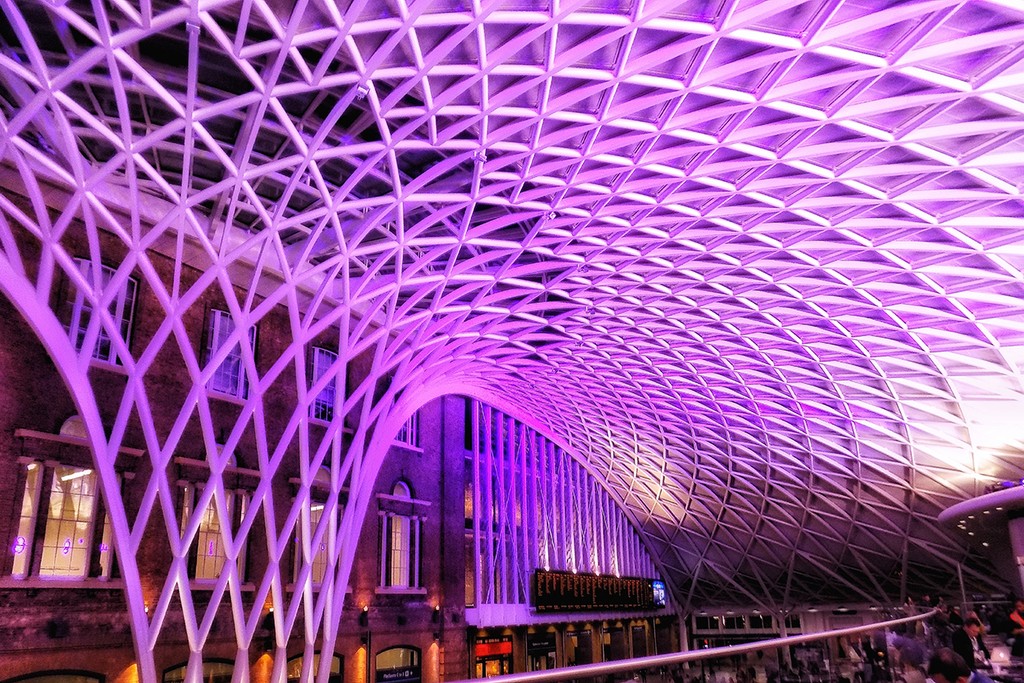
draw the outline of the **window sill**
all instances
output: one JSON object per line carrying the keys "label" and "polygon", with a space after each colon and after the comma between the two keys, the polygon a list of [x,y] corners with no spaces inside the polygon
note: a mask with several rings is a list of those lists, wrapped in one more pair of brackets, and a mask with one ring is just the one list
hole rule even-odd
{"label": "window sill", "polygon": [[427,596],[427,589],[419,587],[378,587],[375,589],[375,593],[379,595],[394,595]]}
{"label": "window sill", "polygon": [[16,578],[8,576],[0,578],[0,589],[75,589],[120,590],[125,587],[122,579],[104,579],[97,577],[80,578],[62,577],[45,578],[37,576],[33,576],[25,578]]}
{"label": "window sill", "polygon": [[[300,588],[294,583],[289,583],[285,585],[285,591],[293,593]],[[314,583],[313,588],[314,592],[318,592],[324,584],[322,583]],[[350,595],[353,591],[352,585],[346,586],[345,594]]]}
{"label": "window sill", "polygon": [[107,371],[127,377],[128,375],[128,371],[124,366],[113,361],[108,361],[95,358],[90,359],[90,369],[98,369]]}
{"label": "window sill", "polygon": [[221,401],[234,404],[241,406],[245,406],[248,399],[240,397],[236,395],[222,392],[207,386],[207,394],[209,399]]}
{"label": "window sill", "polygon": [[[191,590],[200,592],[207,591],[213,591],[217,583],[218,579],[202,580],[204,579],[189,579],[189,585]],[[243,583],[239,589],[244,592],[255,592],[257,586],[253,583]]]}
{"label": "window sill", "polygon": [[393,447],[397,447],[413,452],[422,454],[424,451],[423,447],[413,445],[405,442],[395,441],[391,443]]}
{"label": "window sill", "polygon": [[[231,465],[225,465],[222,470],[226,474],[235,474],[259,479],[261,475],[260,470],[239,467]],[[181,465],[187,465],[204,469],[210,472],[210,464],[208,461],[180,456],[175,456],[173,459],[174,463]]]}
{"label": "window sill", "polygon": [[[91,448],[91,444],[87,439],[65,435],[40,432],[35,430],[18,428],[14,432],[14,437],[24,439],[34,439],[59,443],[81,447],[87,449]],[[146,454],[144,450],[122,446],[118,451],[118,455],[123,454],[135,457],[140,457]],[[31,457],[27,462],[32,462]]]}
{"label": "window sill", "polygon": [[[316,418],[310,415],[309,420],[310,424],[323,429],[329,429],[337,418],[328,421]],[[343,424],[341,431],[342,434],[348,435],[352,435],[356,432],[350,427]]]}

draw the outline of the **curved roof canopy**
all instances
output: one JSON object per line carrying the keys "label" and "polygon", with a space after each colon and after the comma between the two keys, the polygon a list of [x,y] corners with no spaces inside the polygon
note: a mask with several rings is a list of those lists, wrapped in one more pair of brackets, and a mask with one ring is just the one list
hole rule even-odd
{"label": "curved roof canopy", "polygon": [[[211,274],[205,286],[243,286],[311,321],[343,308],[352,353],[385,339],[375,359],[413,405],[428,393],[467,392],[513,411],[577,453],[627,508],[682,605],[756,604],[779,608],[811,601],[877,601],[954,588],[958,561],[970,590],[1002,588],[985,559],[934,521],[942,509],[1022,472],[1024,327],[1024,8],[1014,0],[451,0],[127,2],[7,2],[0,34],[0,158],[3,253],[16,263],[12,233],[56,244],[69,218],[126,244],[129,266],[145,269],[144,254],[156,250]],[[234,315],[259,308],[240,298]]]}

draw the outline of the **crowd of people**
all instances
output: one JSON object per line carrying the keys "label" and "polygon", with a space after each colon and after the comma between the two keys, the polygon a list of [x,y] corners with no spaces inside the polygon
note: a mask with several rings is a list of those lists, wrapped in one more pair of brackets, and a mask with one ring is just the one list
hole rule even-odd
{"label": "crowd of people", "polygon": [[[906,607],[908,614],[930,612],[928,619],[916,622],[912,631],[891,634],[887,648],[895,660],[892,678],[903,683],[992,683],[993,679],[1005,681],[1024,681],[1024,671],[1018,671],[1020,660],[1024,655],[1024,600],[1017,600],[1010,611],[994,606],[983,606],[977,611],[971,610],[962,615],[959,606],[946,604],[943,600],[931,601],[926,595],[918,605],[909,600]],[[985,640],[996,644],[1004,652],[996,652],[1000,660],[993,665],[993,654]],[[959,666],[960,675],[950,679],[953,663]],[[934,667],[945,667],[937,678],[931,675]],[[865,675],[865,683],[873,683],[869,676]],[[925,658],[930,651],[931,655],[925,668]]]}
{"label": "crowd of people", "polygon": [[[903,630],[879,632],[857,639],[838,641],[838,659],[847,665],[821,668],[813,662],[806,664],[794,655],[791,665],[785,658],[766,658],[761,651],[746,655],[636,672],[631,683],[662,683],[825,683],[829,681],[837,683],[1024,683],[1024,600],[1017,600],[1011,610],[990,605],[963,612],[959,606],[946,604],[942,599],[932,600],[926,596],[918,602],[909,601],[903,610],[909,615],[928,613],[928,618],[912,623]],[[1004,657],[993,663],[993,654]]]}

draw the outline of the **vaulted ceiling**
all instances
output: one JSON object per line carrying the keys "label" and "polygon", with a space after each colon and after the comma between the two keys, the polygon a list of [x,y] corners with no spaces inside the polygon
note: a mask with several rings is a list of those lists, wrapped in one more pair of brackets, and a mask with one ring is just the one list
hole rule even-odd
{"label": "vaulted ceiling", "polygon": [[808,602],[897,599],[922,591],[954,591],[958,561],[970,590],[1000,590],[982,551],[937,525],[937,513],[1001,480],[1022,477],[1024,399],[1024,7],[1014,0],[422,0],[317,0],[4,2],[0,57],[0,245],[14,262],[13,224],[44,242],[60,239],[62,206],[91,233],[114,233],[133,254],[152,249],[204,270],[213,269],[314,319],[339,306],[354,320],[351,343],[384,333],[389,349],[377,359],[407,391],[465,391],[492,401],[547,432],[585,460],[631,515],[681,603],[790,606]]}

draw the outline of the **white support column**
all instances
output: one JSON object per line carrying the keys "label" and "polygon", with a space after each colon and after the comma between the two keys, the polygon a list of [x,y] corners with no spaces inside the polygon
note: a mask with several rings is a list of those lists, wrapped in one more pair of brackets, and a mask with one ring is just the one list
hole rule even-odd
{"label": "white support column", "polygon": [[421,537],[421,530],[425,517],[415,515],[412,519],[413,527],[412,532],[414,553],[410,553],[411,587],[420,587]]}
{"label": "white support column", "polygon": [[507,589],[505,603],[518,603],[518,538],[516,516],[518,504],[516,454],[517,422],[506,416],[506,455],[505,459],[506,479],[506,493],[504,497],[506,508],[506,551],[503,555]]}
{"label": "white support column", "polygon": [[540,544],[538,559],[539,566],[549,569],[551,565],[550,539],[553,535],[553,517],[550,512],[550,488],[552,484],[551,470],[549,466],[550,447],[546,440],[541,442],[540,455],[540,478],[537,482],[539,497],[539,519],[540,533],[538,537]]}
{"label": "white support column", "polygon": [[473,504],[474,584],[474,605],[479,607],[483,604],[482,581],[483,570],[481,540],[482,533],[481,478],[480,474],[481,464],[480,444],[481,426],[481,405],[473,400],[471,413],[472,431],[472,488]]}
{"label": "white support column", "polygon": [[558,455],[559,479],[558,484],[559,502],[560,534],[558,539],[562,545],[560,554],[562,558],[561,563],[566,570],[576,569],[575,557],[572,551],[574,546],[570,532],[571,528],[569,521],[571,504],[569,498],[569,477],[567,459],[563,451],[559,448]]}
{"label": "white support column", "polygon": [[496,494],[497,506],[498,533],[497,556],[498,584],[495,589],[495,598],[497,602],[503,603],[508,601],[507,531],[508,525],[508,500],[506,475],[508,443],[507,431],[507,418],[498,412],[495,421],[497,451],[495,455],[496,464],[497,490]]}
{"label": "white support column", "polygon": [[535,480],[533,474],[535,434],[532,430],[527,430],[525,425],[520,425],[520,445],[518,453],[518,457],[520,476],[520,500],[521,510],[519,571],[517,572],[522,597],[520,601],[524,604],[529,604],[529,595],[531,560],[530,547],[535,545],[537,536],[533,528],[533,498],[530,494],[534,488]]}
{"label": "white support column", "polygon": [[389,515],[383,511],[378,511],[379,520],[380,558],[378,585],[384,586],[388,583],[387,568],[388,543],[389,519]]}
{"label": "white support column", "polygon": [[493,489],[494,477],[493,429],[494,425],[493,410],[488,406],[484,406],[484,430],[485,438],[483,446],[484,452],[484,464],[485,518],[485,534],[484,532],[486,579],[484,597],[486,602],[492,603],[497,600],[494,583],[495,568],[494,505],[494,493]]}

